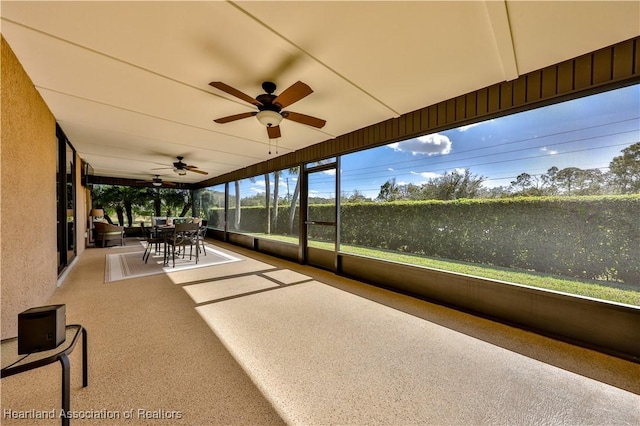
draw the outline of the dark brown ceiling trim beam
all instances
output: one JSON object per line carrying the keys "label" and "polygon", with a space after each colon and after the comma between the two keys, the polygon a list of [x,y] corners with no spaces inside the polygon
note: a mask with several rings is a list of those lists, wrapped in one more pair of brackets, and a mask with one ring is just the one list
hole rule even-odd
{"label": "dark brown ceiling trim beam", "polygon": [[189,190],[194,188],[194,184],[175,182],[175,186],[163,185],[159,187],[153,186],[152,182],[142,182],[138,180],[132,179],[120,178],[101,176],[89,175],[87,178],[87,183],[92,184],[98,184],[115,185],[135,187],[148,187],[157,188],[180,189],[185,189]]}
{"label": "dark brown ceiling trim beam", "polygon": [[202,188],[259,175],[296,166],[301,164],[420,136],[522,111],[640,82],[640,36],[621,43],[536,71],[521,76],[514,80],[500,83],[390,119],[261,163],[194,184],[193,188]]}

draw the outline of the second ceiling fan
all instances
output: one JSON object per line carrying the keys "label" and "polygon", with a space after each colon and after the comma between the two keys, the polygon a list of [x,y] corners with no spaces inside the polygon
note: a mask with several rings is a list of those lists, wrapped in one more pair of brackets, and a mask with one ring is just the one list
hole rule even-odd
{"label": "second ceiling fan", "polygon": [[207,176],[208,172],[199,170],[197,166],[185,164],[182,160],[185,158],[182,156],[177,156],[177,162],[173,162],[173,166],[170,167],[155,168],[151,170],[159,170],[172,169],[177,175],[183,176],[187,174],[187,171],[202,174]]}
{"label": "second ceiling fan", "polygon": [[285,90],[279,95],[274,95],[276,88],[275,82],[266,82],[262,83],[262,87],[265,93],[253,98],[238,90],[222,82],[211,82],[210,85],[257,107],[258,111],[242,113],[220,118],[213,121],[222,124],[254,116],[256,116],[260,123],[266,126],[269,139],[279,138],[281,135],[279,124],[283,118],[294,121],[317,128],[322,128],[326,123],[326,121],[315,117],[291,111],[283,111],[283,109],[311,94],[314,91],[305,83],[298,81]]}
{"label": "second ceiling fan", "polygon": [[165,185],[168,186],[176,186],[176,184],[172,182],[164,181],[160,177],[159,175],[155,175],[155,176],[152,180],[140,181],[135,182],[138,183],[151,183],[153,186],[158,187]]}

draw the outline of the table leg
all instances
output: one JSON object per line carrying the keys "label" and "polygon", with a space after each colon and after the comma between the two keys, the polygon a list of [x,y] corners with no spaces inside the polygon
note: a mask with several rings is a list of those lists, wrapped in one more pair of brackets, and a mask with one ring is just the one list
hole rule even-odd
{"label": "table leg", "polygon": [[166,241],[164,245],[163,256],[163,266],[167,266],[168,262],[168,258],[167,247]]}
{"label": "table leg", "polygon": [[82,359],[83,381],[83,387],[88,387],[88,358],[87,335],[87,331],[83,326],[82,331]]}
{"label": "table leg", "polygon": [[68,358],[66,354],[62,354],[60,357],[60,361],[62,368],[62,409],[64,413],[61,416],[61,422],[62,426],[69,426],[70,404],[70,363]]}

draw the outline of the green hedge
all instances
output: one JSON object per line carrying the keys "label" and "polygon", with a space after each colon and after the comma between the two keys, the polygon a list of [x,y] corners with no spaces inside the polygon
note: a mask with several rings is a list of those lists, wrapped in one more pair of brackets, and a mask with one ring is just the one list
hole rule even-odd
{"label": "green hedge", "polygon": [[[640,285],[640,195],[623,196],[561,197],[529,197],[489,200],[427,201],[341,204],[341,240],[343,244],[385,249],[467,262],[526,269],[541,272],[581,278],[617,280]],[[243,208],[241,230],[247,232],[264,232],[265,208]],[[333,205],[310,205],[314,221],[331,220]],[[282,206],[279,210],[279,224],[271,233],[287,234],[289,209]],[[331,239],[332,227],[314,227],[310,239]]]}

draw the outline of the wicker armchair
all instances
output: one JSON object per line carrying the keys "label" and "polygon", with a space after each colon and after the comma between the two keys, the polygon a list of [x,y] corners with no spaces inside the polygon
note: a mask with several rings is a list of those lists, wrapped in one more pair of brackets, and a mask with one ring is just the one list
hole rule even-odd
{"label": "wicker armchair", "polygon": [[99,222],[95,222],[94,226],[96,234],[96,244],[100,243],[101,247],[106,247],[109,241],[118,241],[120,245],[125,245],[124,238],[125,234],[123,226],[119,226],[107,223]]}

